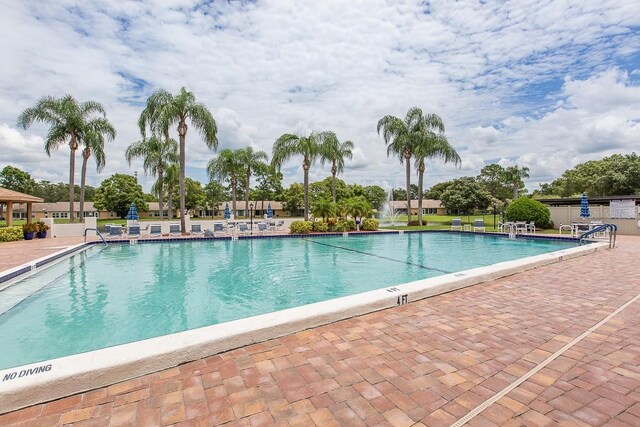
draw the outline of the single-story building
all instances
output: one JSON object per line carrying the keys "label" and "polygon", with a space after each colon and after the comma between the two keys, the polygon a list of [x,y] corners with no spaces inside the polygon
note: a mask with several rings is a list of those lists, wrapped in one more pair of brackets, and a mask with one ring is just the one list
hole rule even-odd
{"label": "single-story building", "polygon": [[[253,217],[262,217],[267,214],[267,210],[270,203],[273,213],[273,217],[289,217],[289,212],[285,211],[283,202],[266,200],[264,201],[249,201],[249,207],[253,206]],[[249,217],[248,210],[246,206],[245,200],[237,200],[236,205],[237,217]],[[213,213],[215,216],[219,216],[223,215],[227,203],[231,211],[233,209],[231,200],[218,205],[216,210]],[[212,216],[212,213],[210,209],[195,209],[193,213],[193,217],[208,217]]]}
{"label": "single-story building", "polygon": [[[422,199],[422,214],[425,215],[433,214],[434,215],[446,215],[446,208],[442,205],[440,200],[428,199]],[[392,203],[395,213],[406,214],[407,212],[407,202],[398,200],[399,201],[393,201]],[[418,211],[418,199],[413,199],[415,200],[411,200],[411,215],[417,215]]]}

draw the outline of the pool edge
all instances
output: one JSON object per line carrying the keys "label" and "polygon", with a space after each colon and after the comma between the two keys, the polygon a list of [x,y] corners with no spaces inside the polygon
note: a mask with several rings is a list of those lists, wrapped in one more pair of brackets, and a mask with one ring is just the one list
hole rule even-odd
{"label": "pool edge", "polygon": [[[94,389],[173,367],[219,353],[353,317],[416,301],[576,257],[586,255],[608,247],[607,243],[593,243],[588,245],[570,248],[450,274],[389,287],[275,312],[117,346],[8,369],[0,371],[0,414]],[[51,367],[35,373],[34,368],[47,366]],[[75,250],[82,249],[83,245],[77,245]]]}

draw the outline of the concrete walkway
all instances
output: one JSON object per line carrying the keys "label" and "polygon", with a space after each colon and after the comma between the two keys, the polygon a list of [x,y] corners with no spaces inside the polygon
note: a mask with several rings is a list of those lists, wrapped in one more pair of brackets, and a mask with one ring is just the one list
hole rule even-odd
{"label": "concrete walkway", "polygon": [[473,426],[640,426],[640,300],[640,238],[621,237],[617,249],[585,256],[451,293],[343,321],[217,355],[132,380],[0,416],[0,425],[30,425],[117,426],[121,425],[238,426],[445,426],[466,424]]}

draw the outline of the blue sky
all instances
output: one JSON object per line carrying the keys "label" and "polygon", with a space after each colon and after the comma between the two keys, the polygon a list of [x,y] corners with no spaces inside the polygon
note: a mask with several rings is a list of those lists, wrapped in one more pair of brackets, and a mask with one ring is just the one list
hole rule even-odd
{"label": "blue sky", "polygon": [[[402,116],[414,105],[443,117],[451,144],[458,149],[463,161],[461,169],[433,161],[427,165],[426,186],[465,175],[477,175],[483,165],[496,161],[506,166],[516,164],[530,167],[529,190],[553,179],[575,164],[615,153],[637,152],[640,136],[640,9],[634,0],[582,1],[523,0],[516,2],[492,1],[346,1],[298,2],[280,0],[231,2],[177,0],[64,2],[33,1],[25,2],[0,2],[0,48],[4,54],[0,72],[0,167],[10,164],[29,171],[37,180],[68,181],[68,149],[62,148],[49,159],[42,148],[47,129],[37,125],[26,131],[16,128],[16,116],[43,96],[70,93],[80,100],[101,101],[118,132],[117,140],[106,147],[107,166],[100,175],[91,167],[87,180],[94,185],[115,172],[133,173],[136,169],[147,191],[153,179],[144,176],[140,162],[128,166],[123,157],[126,146],[140,138],[135,123],[147,97],[159,87],[175,92],[184,86],[209,107],[218,122],[220,149],[252,146],[270,153],[273,142],[280,134],[332,130],[342,139],[355,142],[354,160],[347,162],[343,178],[350,182],[398,187],[404,186],[404,171],[397,159],[387,159],[385,145],[376,132],[376,121],[386,114]],[[205,182],[204,166],[216,154],[208,150],[195,131],[187,135],[187,171],[190,176]],[[302,180],[301,162],[296,159],[285,167],[285,184]],[[319,164],[311,168],[311,180],[322,179],[331,173]]]}

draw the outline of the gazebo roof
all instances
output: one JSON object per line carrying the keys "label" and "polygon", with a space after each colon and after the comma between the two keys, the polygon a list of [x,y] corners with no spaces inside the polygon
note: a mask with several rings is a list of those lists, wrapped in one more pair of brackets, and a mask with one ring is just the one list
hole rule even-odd
{"label": "gazebo roof", "polygon": [[26,194],[11,190],[0,187],[0,203],[18,203],[43,202],[42,198],[37,197]]}

